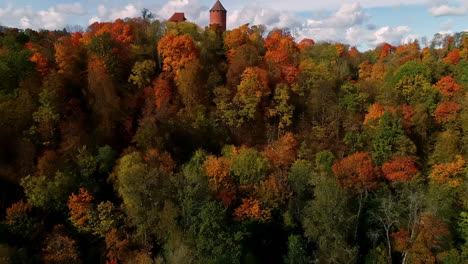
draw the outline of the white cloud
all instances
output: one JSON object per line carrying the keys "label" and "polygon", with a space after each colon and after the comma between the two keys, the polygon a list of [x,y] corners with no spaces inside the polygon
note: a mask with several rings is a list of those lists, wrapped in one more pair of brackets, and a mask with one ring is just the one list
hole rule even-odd
{"label": "white cloud", "polygon": [[236,28],[240,26],[248,23],[251,25],[259,25],[261,24],[266,26],[269,31],[275,28],[279,28],[283,29],[286,28],[293,29],[301,26],[302,21],[294,14],[290,12],[283,12],[269,8],[264,7],[256,5],[249,5],[240,10],[235,10],[229,13],[227,20],[228,28]]}
{"label": "white cloud", "polygon": [[348,44],[353,45],[358,45],[362,44],[364,40],[361,38],[366,35],[367,32],[360,27],[351,27],[346,30],[346,35],[345,39]]}
{"label": "white cloud", "polygon": [[434,6],[429,9],[429,13],[434,16],[463,16],[468,14],[468,0],[462,0],[463,2],[458,6],[452,6],[442,2],[438,1],[436,2]]}
{"label": "white cloud", "polygon": [[[263,3],[273,6],[279,10],[304,11],[329,10],[337,9],[346,4],[352,4],[358,2],[363,8],[386,7],[396,7],[401,6],[412,5],[427,4],[428,0],[410,0],[412,1],[404,0],[358,0],[360,1],[352,0],[328,0],[324,1],[308,0],[266,0],[264,1],[256,1]],[[239,1],[242,2],[252,2],[251,0]]]}
{"label": "white cloud", "polygon": [[97,16],[92,17],[87,21],[91,24],[95,22],[113,21],[120,18],[122,19],[127,18],[139,17],[140,15],[140,8],[133,4],[129,4],[123,7],[119,7],[109,8],[102,4],[97,6]]}
{"label": "white cloud", "polygon": [[108,16],[109,20],[114,20],[118,18],[136,17],[140,15],[140,10],[133,4],[128,4],[128,5],[123,8],[124,9],[120,9],[114,8],[116,9],[111,9]]}
{"label": "white cloud", "polygon": [[364,11],[359,3],[353,2],[341,6],[337,11],[322,19],[308,19],[298,28],[298,38],[311,38],[317,41],[335,41],[355,45],[369,45],[368,40],[370,39],[374,40],[376,38],[371,38],[372,31],[375,30],[375,26],[366,25],[366,22],[372,17]]}
{"label": "white cloud", "polygon": [[378,45],[385,42],[393,45],[397,45],[402,44],[406,37],[407,37],[411,30],[408,26],[402,26],[394,27],[384,26],[386,27],[382,27],[376,31],[370,36],[369,43],[373,45]]}
{"label": "white cloud", "polygon": [[46,10],[42,10],[36,11],[31,6],[27,6],[19,8],[14,8],[12,4],[8,4],[5,8],[0,8],[0,16],[2,24],[6,26],[13,27],[25,28],[40,29],[62,29],[65,25],[65,19],[64,15],[60,13],[53,7]]}
{"label": "white cloud", "polygon": [[57,4],[56,7],[57,12],[64,14],[79,15],[79,16],[84,15],[87,13],[86,9],[80,4],[82,3],[74,2],[76,3],[68,4]]}
{"label": "white cloud", "polygon": [[88,20],[88,24],[90,25],[96,22],[101,22],[100,18],[96,16],[93,17]]}
{"label": "white cloud", "polygon": [[361,24],[369,19],[370,19],[370,15],[364,12],[358,2],[355,2],[351,4],[345,4],[335,13],[326,19],[322,20],[308,20],[307,22],[309,27],[348,27],[356,25]]}
{"label": "white cloud", "polygon": [[31,24],[29,19],[25,16],[20,19],[20,24],[22,28],[31,28]]}
{"label": "white cloud", "polygon": [[55,29],[59,27],[59,25],[63,25],[65,24],[64,17],[63,15],[59,13],[53,8],[49,8],[48,10],[44,10],[38,11],[38,15],[41,21],[42,26],[47,29]]}

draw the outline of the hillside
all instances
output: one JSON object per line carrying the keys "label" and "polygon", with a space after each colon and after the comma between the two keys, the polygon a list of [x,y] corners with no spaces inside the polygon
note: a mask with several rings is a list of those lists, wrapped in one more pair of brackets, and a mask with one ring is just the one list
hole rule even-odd
{"label": "hillside", "polygon": [[344,44],[294,39],[288,31],[265,32],[265,27],[245,25],[227,32],[216,26],[203,28],[188,22],[176,23],[137,18],[90,24],[86,32],[40,31],[0,28],[0,263],[411,263],[466,263],[468,256],[468,172],[466,164],[468,157],[468,34],[436,35],[425,48],[416,42],[398,46],[383,43],[374,49],[363,52]]}

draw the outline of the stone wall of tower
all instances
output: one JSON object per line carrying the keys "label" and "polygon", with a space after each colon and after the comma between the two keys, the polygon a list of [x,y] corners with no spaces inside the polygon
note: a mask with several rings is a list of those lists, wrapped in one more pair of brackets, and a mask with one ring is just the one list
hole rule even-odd
{"label": "stone wall of tower", "polygon": [[210,25],[217,24],[225,31],[226,31],[226,24],[227,12],[223,11],[210,11]]}

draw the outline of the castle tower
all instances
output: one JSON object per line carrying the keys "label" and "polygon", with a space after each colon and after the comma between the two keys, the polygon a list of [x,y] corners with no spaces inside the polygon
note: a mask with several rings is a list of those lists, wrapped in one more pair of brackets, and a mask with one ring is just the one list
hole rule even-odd
{"label": "castle tower", "polygon": [[219,0],[216,1],[216,2],[210,11],[210,25],[218,24],[221,28],[221,29],[225,31],[226,29],[227,10],[225,9]]}

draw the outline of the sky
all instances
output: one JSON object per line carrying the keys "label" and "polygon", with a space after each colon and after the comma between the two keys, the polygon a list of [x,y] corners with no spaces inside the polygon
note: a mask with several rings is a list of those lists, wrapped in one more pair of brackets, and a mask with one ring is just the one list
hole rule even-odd
{"label": "sky", "polygon": [[[309,38],[319,41],[336,41],[356,46],[360,49],[372,48],[384,42],[394,45],[398,45],[425,37],[430,40],[435,33],[448,34],[457,32],[468,31],[468,0],[302,0],[221,0],[228,12],[228,29],[232,29],[247,23],[251,25],[263,24],[270,30],[276,28],[288,28],[296,39]],[[185,12],[186,19],[205,27],[209,22],[209,10],[216,0],[21,0],[0,0],[0,25],[11,27],[39,29],[62,29],[67,26],[79,25],[85,28],[91,23],[110,21],[120,18],[140,16],[142,8],[147,8],[159,19],[166,20],[175,12]]]}

